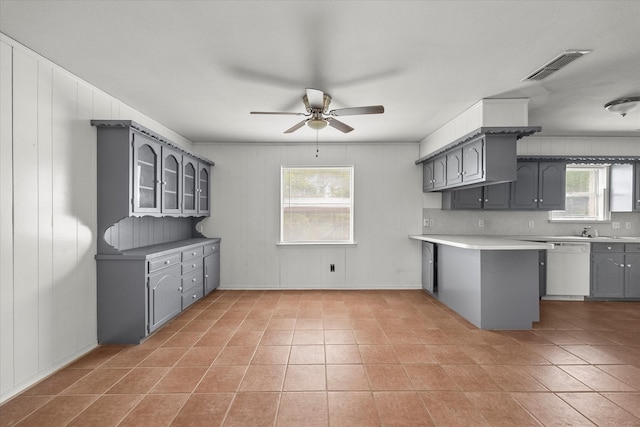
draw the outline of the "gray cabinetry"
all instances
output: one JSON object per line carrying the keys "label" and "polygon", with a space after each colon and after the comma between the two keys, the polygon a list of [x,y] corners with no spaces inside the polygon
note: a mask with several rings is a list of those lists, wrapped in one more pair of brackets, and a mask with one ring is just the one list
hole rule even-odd
{"label": "gray cabinetry", "polygon": [[132,188],[133,196],[131,212],[135,214],[146,213],[159,213],[161,209],[160,201],[161,175],[161,146],[145,136],[141,134],[132,134],[131,138],[133,153],[133,179]]}
{"label": "gray cabinetry", "polygon": [[204,246],[204,293],[208,294],[220,285],[220,243],[212,243]]}
{"label": "gray cabinetry", "polygon": [[437,287],[435,283],[436,253],[436,245],[432,243],[422,241],[422,288],[431,294],[437,293]]}
{"label": "gray cabinetry", "polygon": [[638,162],[634,164],[634,210],[636,210],[640,211],[640,162]]}
{"label": "gray cabinetry", "polygon": [[446,156],[440,156],[433,160],[433,184],[432,189],[443,189],[447,184],[447,160]]}
{"label": "gray cabinetry", "polygon": [[442,209],[472,210],[484,209],[487,210],[504,210],[509,209],[510,191],[510,183],[501,183],[485,186],[468,188],[447,192],[443,192]]}
{"label": "gray cabinetry", "polygon": [[162,207],[161,211],[166,214],[181,214],[181,203],[180,196],[181,192],[182,154],[168,147],[162,147],[162,170],[161,168],[162,178],[161,187],[162,191]]}
{"label": "gray cabinetry", "polygon": [[463,159],[462,148],[458,148],[450,151],[446,156],[446,186],[455,186],[463,182]]}
{"label": "gray cabinetry", "polygon": [[220,281],[219,255],[220,251],[220,239],[209,239],[195,238],[184,241],[180,241],[128,250],[118,255],[97,255],[98,287],[98,342],[103,343],[136,344],[218,286]]}
{"label": "gray cabinetry", "polygon": [[181,312],[181,302],[182,292],[181,273],[179,265],[166,267],[154,272],[149,275],[148,284],[148,290],[149,300],[148,309],[149,313],[148,330],[149,333],[154,331],[176,315]]}
{"label": "gray cabinetry", "polygon": [[607,299],[640,299],[640,244],[604,243],[593,243],[592,247],[591,264],[591,297]]}
{"label": "gray cabinetry", "polygon": [[515,181],[511,185],[511,198],[510,205],[511,209],[520,210],[560,210],[564,209],[565,201],[565,196],[566,164],[562,162],[541,162],[523,161],[517,163],[517,176]]}
{"label": "gray cabinetry", "polygon": [[434,169],[433,171],[434,161],[428,161],[423,164],[423,192],[427,192],[431,191],[434,187]]}

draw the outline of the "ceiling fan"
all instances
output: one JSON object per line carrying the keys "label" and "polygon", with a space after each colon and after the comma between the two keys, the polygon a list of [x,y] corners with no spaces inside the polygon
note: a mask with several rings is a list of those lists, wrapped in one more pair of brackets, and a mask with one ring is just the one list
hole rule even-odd
{"label": "ceiling fan", "polygon": [[288,129],[283,133],[292,133],[304,126],[306,124],[313,129],[318,130],[323,128],[328,125],[344,133],[351,132],[354,128],[336,119],[335,116],[348,116],[353,115],[376,114],[384,113],[384,107],[381,105],[358,107],[344,108],[329,110],[329,106],[331,102],[331,97],[319,89],[307,88],[306,93],[303,97],[303,101],[306,109],[306,113],[284,112],[267,112],[253,111],[249,114],[284,115],[290,115],[305,116],[305,119]]}

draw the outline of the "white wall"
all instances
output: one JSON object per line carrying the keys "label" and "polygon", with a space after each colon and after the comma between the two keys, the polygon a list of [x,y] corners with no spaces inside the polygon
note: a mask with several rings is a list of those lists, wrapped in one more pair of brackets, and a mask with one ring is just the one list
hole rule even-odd
{"label": "white wall", "polygon": [[96,130],[88,124],[90,119],[133,119],[182,145],[190,145],[189,141],[165,128],[36,54],[8,37],[0,34],[0,345],[0,401],[3,401],[78,357],[96,345],[96,282],[94,257],[96,252]]}
{"label": "white wall", "polygon": [[[420,248],[407,235],[421,232],[421,168],[414,163],[418,156],[418,144],[393,143],[383,144],[334,144],[320,145],[319,158],[315,157],[315,145],[234,144],[194,144],[194,150],[215,162],[212,172],[212,216],[201,223],[205,236],[222,238],[221,263],[221,289],[330,288],[334,289],[375,288],[420,288]],[[279,230],[280,169],[281,165],[355,165],[355,230],[356,246],[310,246],[277,246]],[[329,272],[330,263],[336,264],[336,273]]]}

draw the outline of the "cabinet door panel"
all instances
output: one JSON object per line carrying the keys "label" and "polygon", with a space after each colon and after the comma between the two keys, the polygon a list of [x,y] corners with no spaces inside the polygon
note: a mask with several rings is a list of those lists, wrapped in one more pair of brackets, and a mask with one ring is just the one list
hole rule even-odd
{"label": "cabinet door panel", "polygon": [[539,209],[544,210],[562,210],[565,208],[566,176],[566,164],[557,162],[552,163],[542,162],[539,165],[539,186],[538,193],[539,197],[538,204]]}
{"label": "cabinet door panel", "polygon": [[182,303],[181,273],[180,266],[176,266],[162,271],[162,273],[149,277],[149,332],[152,332],[181,311]]}
{"label": "cabinet door panel", "polygon": [[634,169],[635,178],[634,181],[634,210],[640,210],[640,162],[636,163],[635,162]]}
{"label": "cabinet door panel", "polygon": [[138,213],[147,213],[160,212],[160,146],[149,139],[135,133],[133,145],[133,174],[134,178],[133,187],[133,212]]}
{"label": "cabinet door panel", "polygon": [[180,210],[181,194],[180,195],[181,183],[181,172],[182,168],[181,161],[181,155],[171,149],[163,148],[162,151],[162,212],[170,214],[179,214]]}
{"label": "cabinet door panel", "polygon": [[592,254],[591,279],[592,286],[591,291],[593,297],[598,297],[623,298],[625,274],[624,261],[624,254],[620,253],[612,253],[606,254]]}
{"label": "cabinet door panel", "polygon": [[204,257],[204,293],[207,294],[219,286],[220,280],[220,252],[216,252],[211,254]]}
{"label": "cabinet door panel", "polygon": [[462,149],[454,150],[446,155],[446,185],[448,186],[457,184],[462,182],[463,178],[463,171],[462,166],[463,164]]}
{"label": "cabinet door panel", "polygon": [[430,161],[423,163],[423,192],[429,191],[434,188],[434,181],[433,183],[434,176],[433,165],[433,161]]}
{"label": "cabinet door panel", "polygon": [[183,199],[182,212],[185,214],[195,214],[197,211],[197,163],[191,158],[184,157],[183,162]]}
{"label": "cabinet door panel", "polygon": [[468,189],[459,190],[453,191],[453,209],[482,209],[482,193],[483,195],[482,187],[476,187]]}
{"label": "cabinet door panel", "polygon": [[511,184],[511,198],[510,207],[513,209],[532,210],[537,208],[538,200],[538,166],[537,162],[518,162],[517,169],[517,176],[516,181]]}
{"label": "cabinet door panel", "polygon": [[197,192],[198,198],[197,209],[199,215],[208,215],[210,211],[210,190],[209,192],[210,184],[210,173],[209,166],[201,163],[198,169],[198,187]]}
{"label": "cabinet door panel", "polygon": [[464,182],[473,183],[471,182],[480,181],[484,176],[483,157],[484,143],[484,139],[480,139],[467,144],[462,149],[463,157],[463,161],[462,165],[463,169],[463,173],[462,178]]}
{"label": "cabinet door panel", "polygon": [[498,184],[490,185],[483,187],[484,193],[483,208],[486,209],[491,210],[508,209],[509,208],[510,192],[510,183],[502,183]]}
{"label": "cabinet door panel", "polygon": [[626,273],[625,284],[625,297],[630,298],[640,298],[640,253],[627,253],[625,256],[625,269]]}
{"label": "cabinet door panel", "polygon": [[422,242],[422,288],[430,293],[434,293],[434,284],[435,252],[435,244],[428,242]]}
{"label": "cabinet door panel", "polygon": [[436,189],[445,187],[447,184],[447,162],[445,156],[437,157],[433,162],[433,188]]}

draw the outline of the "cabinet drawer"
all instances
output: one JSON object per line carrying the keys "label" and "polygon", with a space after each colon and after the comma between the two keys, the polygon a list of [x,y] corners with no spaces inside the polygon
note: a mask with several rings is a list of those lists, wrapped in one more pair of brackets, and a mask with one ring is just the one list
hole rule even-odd
{"label": "cabinet drawer", "polygon": [[640,243],[629,243],[625,244],[625,251],[628,252],[640,252]]}
{"label": "cabinet drawer", "polygon": [[196,258],[192,259],[182,263],[182,273],[183,275],[188,273],[196,269],[204,267],[203,266],[203,258]]}
{"label": "cabinet drawer", "polygon": [[151,273],[160,269],[168,266],[173,265],[180,263],[181,257],[180,253],[176,253],[159,259],[150,260],[148,264],[148,272]]}
{"label": "cabinet drawer", "polygon": [[191,259],[203,255],[203,248],[201,247],[197,247],[182,252],[182,261],[190,260]]}
{"label": "cabinet drawer", "polygon": [[202,284],[189,289],[187,292],[183,292],[182,297],[182,311],[188,307],[203,297],[204,293]]}
{"label": "cabinet drawer", "polygon": [[182,276],[182,286],[183,290],[188,289],[197,284],[203,284],[203,268],[199,268],[187,274]]}
{"label": "cabinet drawer", "polygon": [[219,252],[220,250],[220,244],[218,243],[210,243],[204,246],[204,255],[208,255],[212,253]]}
{"label": "cabinet drawer", "polygon": [[624,243],[592,243],[591,247],[591,251],[599,253],[608,252],[624,252]]}

